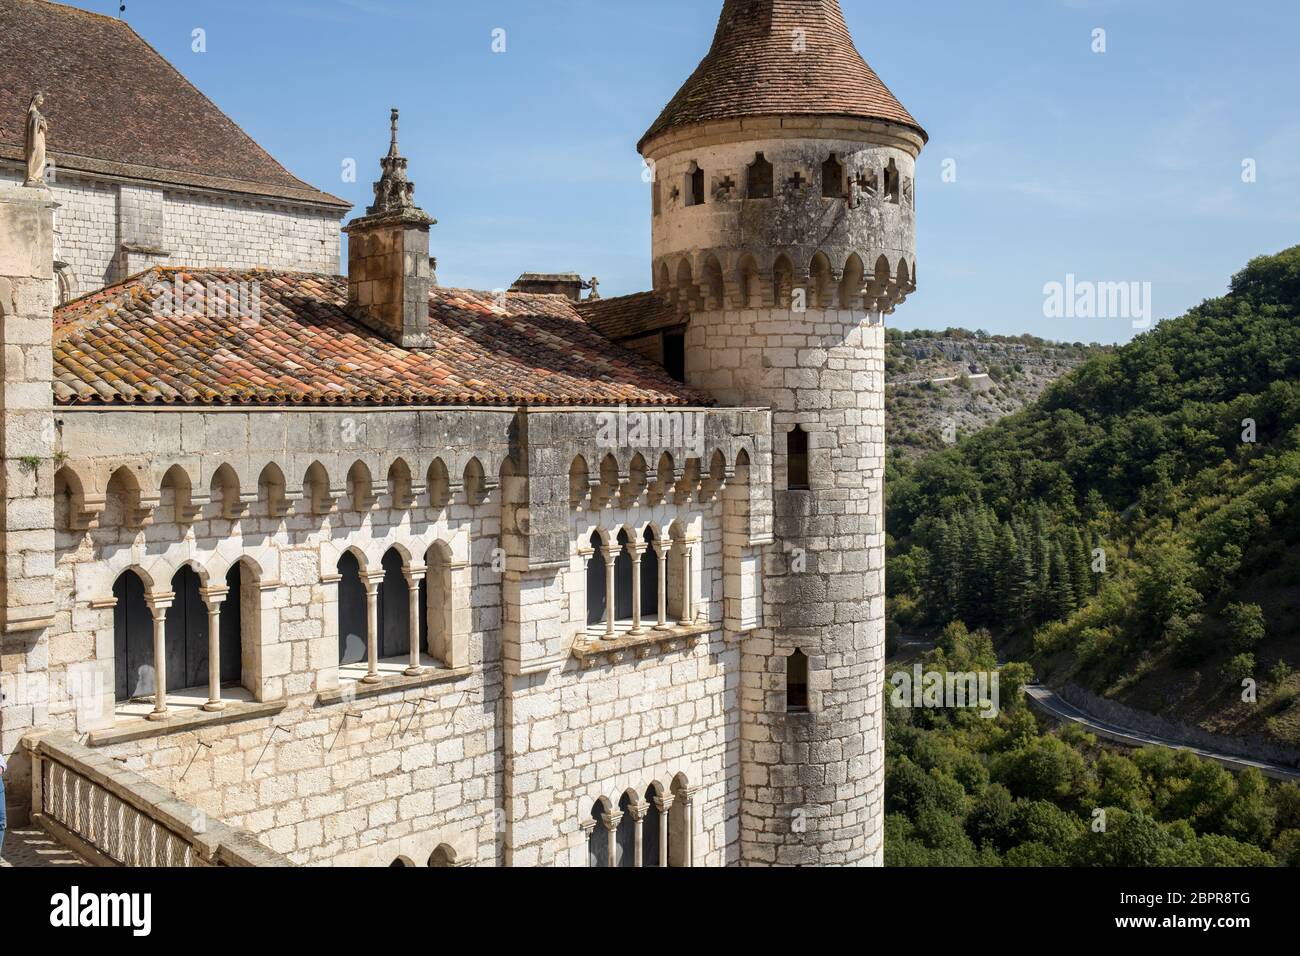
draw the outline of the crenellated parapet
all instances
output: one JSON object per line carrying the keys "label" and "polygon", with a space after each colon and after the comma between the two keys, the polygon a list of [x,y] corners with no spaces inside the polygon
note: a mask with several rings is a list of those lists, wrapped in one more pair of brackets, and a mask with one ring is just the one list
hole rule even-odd
{"label": "crenellated parapet", "polygon": [[924,142],[917,132],[883,123],[839,118],[758,118],[679,129],[646,144],[646,162],[652,173],[653,283],[683,313],[714,310],[835,308],[889,314],[916,288],[917,265],[915,255],[916,159]]}

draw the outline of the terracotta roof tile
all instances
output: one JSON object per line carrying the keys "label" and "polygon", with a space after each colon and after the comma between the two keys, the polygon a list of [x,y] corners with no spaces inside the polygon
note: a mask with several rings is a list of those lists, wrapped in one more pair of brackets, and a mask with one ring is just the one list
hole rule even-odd
{"label": "terracotta roof tile", "polygon": [[[430,294],[431,349],[403,349],[371,330],[346,311],[347,279],[305,273],[157,268],[65,305],[55,312],[54,389],[57,404],[384,405],[710,405],[712,400],[671,380],[661,369],[611,343],[589,326],[564,296],[507,294],[501,307],[492,293],[436,288]],[[223,318],[212,308],[168,309],[164,289],[175,290],[178,279],[186,297],[207,289],[247,289],[242,318],[236,301]]]}
{"label": "terracotta roof tile", "polygon": [[655,292],[643,292],[619,297],[585,300],[577,305],[577,311],[591,325],[607,338],[616,343],[669,328],[674,328],[686,324],[686,320],[664,299]]}
{"label": "terracotta roof tile", "polygon": [[37,91],[46,94],[43,110],[50,123],[48,151],[61,168],[348,208],[350,203],[315,189],[287,171],[123,21],[44,0],[0,0],[0,59],[6,78],[0,85],[0,158],[22,159],[25,119],[31,98]]}
{"label": "terracotta roof tile", "polygon": [[895,122],[925,132],[862,58],[851,37],[838,0],[725,0],[713,44],[707,55],[637,145],[640,150],[652,138],[671,129],[709,121],[763,115],[807,115],[846,116]]}

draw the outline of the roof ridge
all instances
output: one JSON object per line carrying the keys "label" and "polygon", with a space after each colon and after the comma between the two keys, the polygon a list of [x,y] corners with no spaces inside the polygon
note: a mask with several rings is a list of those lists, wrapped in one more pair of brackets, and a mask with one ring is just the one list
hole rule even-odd
{"label": "roof ridge", "polygon": [[[204,101],[215,110],[217,114],[232,126],[245,138],[268,160],[302,187],[317,192],[323,192],[300,178],[285,166],[268,151],[223,109],[199,87],[191,81],[169,60],[164,56],[141,34],[127,21],[113,21],[123,23],[132,34],[137,37],[150,53],[163,63],[179,80],[190,88]],[[276,184],[248,178],[247,182],[268,185]],[[163,170],[167,167],[155,167]]]}
{"label": "roof ridge", "polygon": [[[435,347],[407,350],[356,319],[347,304],[345,279],[288,271],[286,279],[262,284],[249,312],[242,298],[236,311],[158,307],[154,284],[187,270],[173,266],[152,268],[58,309],[54,334],[54,400],[57,405],[373,406],[386,405],[515,407],[520,405],[685,407],[714,404],[707,395],[676,382],[636,353],[610,344],[576,314],[570,303],[552,297],[512,294],[506,311],[489,308],[493,293],[448,289],[430,300],[431,327],[436,328]],[[256,270],[234,270],[216,275],[257,275]]]}
{"label": "roof ridge", "polygon": [[[30,93],[39,88],[46,96],[51,129],[47,147],[63,168],[95,176],[105,175],[249,196],[255,199],[344,208],[352,204],[317,188],[283,164],[128,21],[52,0],[0,0],[4,24],[0,32],[0,57],[18,82],[0,84],[0,112],[9,118],[25,114]],[[0,136],[0,151],[6,159],[21,158],[21,124],[6,122]],[[189,135],[177,138],[176,125],[188,122]]]}
{"label": "roof ridge", "polygon": [[58,7],[62,9],[86,16],[107,20],[114,23],[123,25],[130,29],[130,24],[120,18],[75,6],[55,0],[18,0],[22,2],[41,3],[49,6]]}

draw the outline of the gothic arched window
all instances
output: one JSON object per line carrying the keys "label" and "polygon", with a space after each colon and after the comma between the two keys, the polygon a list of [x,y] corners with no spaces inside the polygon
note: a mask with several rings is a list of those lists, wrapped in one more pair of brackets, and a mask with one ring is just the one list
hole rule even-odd
{"label": "gothic arched window", "polygon": [[599,533],[593,533],[590,540],[592,551],[587,563],[587,623],[589,627],[600,624],[606,620],[606,561],[603,541]]}
{"label": "gothic arched window", "polygon": [[380,659],[407,657],[410,652],[410,615],[409,586],[405,577],[403,556],[395,549],[390,549],[382,559],[384,577],[378,593],[378,655]]}
{"label": "gothic arched window", "polygon": [[368,628],[366,591],[360,575],[360,563],[353,553],[347,551],[340,560],[337,567],[340,578],[338,585],[338,633],[340,665],[353,664],[366,661],[368,654],[367,642]]}
{"label": "gothic arched window", "polygon": [[606,868],[610,866],[610,858],[609,835],[604,820],[607,811],[603,802],[597,801],[593,806],[591,815],[593,822],[588,825],[588,866],[595,868]]}
{"label": "gothic arched window", "polygon": [[644,812],[642,840],[642,867],[661,867],[660,852],[661,827],[665,824],[657,800],[662,796],[654,784],[645,793],[646,808]]}
{"label": "gothic arched window", "polygon": [[621,815],[615,834],[615,867],[634,867],[636,863],[635,858],[635,846],[638,824],[632,811],[632,796],[626,793],[621,799],[618,808]]}
{"label": "gothic arched window", "polygon": [[657,543],[653,529],[647,527],[643,537],[645,548],[640,565],[641,595],[641,615],[643,620],[657,620],[659,583],[659,558],[654,546]]}
{"label": "gothic arched window", "polygon": [[615,620],[624,621],[632,619],[632,592],[633,562],[629,546],[630,541],[627,531],[623,530],[619,534],[617,540],[618,548],[615,559],[615,588],[613,597],[615,610]]}
{"label": "gothic arched window", "polygon": [[145,591],[143,581],[133,571],[126,571],[118,579],[113,588],[115,602],[114,611],[115,699],[120,702],[153,694],[155,689],[153,646],[153,618],[145,599]]}
{"label": "gothic arched window", "polygon": [[224,685],[240,684],[242,675],[242,650],[245,625],[255,626],[256,621],[245,621],[246,612],[245,603],[257,595],[256,582],[250,581],[248,589],[244,587],[245,572],[244,564],[240,562],[231,567],[226,576],[227,594],[220,606],[219,619],[220,683]]}
{"label": "gothic arched window", "polygon": [[200,594],[201,582],[197,573],[187,565],[172,578],[171,587],[175,597],[166,612],[165,631],[166,687],[178,689],[206,687],[208,682],[208,619],[207,608]]}

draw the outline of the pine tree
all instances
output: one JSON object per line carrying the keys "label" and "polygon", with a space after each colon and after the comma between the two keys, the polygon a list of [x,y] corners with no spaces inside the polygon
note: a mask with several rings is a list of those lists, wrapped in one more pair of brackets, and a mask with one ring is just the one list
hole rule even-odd
{"label": "pine tree", "polygon": [[1095,582],[1091,567],[1091,551],[1087,544],[1087,536],[1076,527],[1073,532],[1069,555],[1071,566],[1071,576],[1078,605],[1082,606],[1094,592]]}
{"label": "pine tree", "polygon": [[994,605],[996,612],[1004,624],[1020,624],[1020,608],[1017,601],[1017,585],[1021,563],[1021,552],[1015,534],[1010,525],[1003,524],[999,529],[994,559],[996,567]]}
{"label": "pine tree", "polygon": [[1075,609],[1076,603],[1073,585],[1065,549],[1059,540],[1052,545],[1050,564],[1050,590],[1048,600],[1049,613],[1052,618],[1065,618]]}

